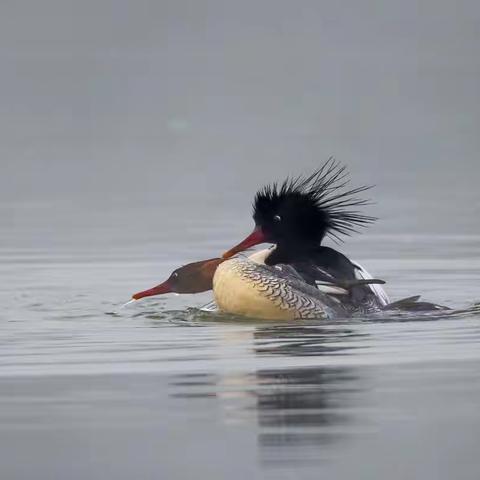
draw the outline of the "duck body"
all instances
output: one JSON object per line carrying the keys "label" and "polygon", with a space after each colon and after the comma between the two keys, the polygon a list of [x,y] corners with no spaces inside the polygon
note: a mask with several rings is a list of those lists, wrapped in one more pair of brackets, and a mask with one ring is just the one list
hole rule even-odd
{"label": "duck body", "polygon": [[324,267],[315,263],[304,258],[288,263],[275,262],[279,258],[276,247],[252,254],[249,258],[240,256],[225,261],[218,266],[213,278],[213,289],[216,302],[221,311],[251,317],[270,319],[284,319],[289,320],[314,318],[319,319],[348,316],[354,313],[364,313],[376,311],[382,308],[386,301],[379,295],[373,287],[384,293],[377,284],[384,282],[372,279],[370,275],[362,269],[362,274],[355,276],[355,271],[362,268],[353,263],[346,257],[332,249],[327,249],[330,257],[338,256],[337,262],[345,263],[344,267],[343,278],[339,278],[340,274],[331,257],[329,269],[336,273],[337,278]]}
{"label": "duck body", "polygon": [[279,265],[271,266],[258,263],[250,258],[242,257],[235,257],[222,263],[217,267],[213,280],[213,289],[216,302],[221,311],[250,317],[280,320],[289,320],[313,318],[329,318],[343,308],[332,299],[304,281],[290,265]]}

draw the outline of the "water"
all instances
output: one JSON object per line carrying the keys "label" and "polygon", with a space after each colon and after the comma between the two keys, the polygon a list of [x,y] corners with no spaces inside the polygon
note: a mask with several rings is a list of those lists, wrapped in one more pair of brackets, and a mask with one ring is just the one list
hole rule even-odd
{"label": "water", "polygon": [[[189,260],[211,257],[238,238],[227,232],[233,223],[220,215],[210,221],[188,219],[189,237],[180,236],[181,217],[151,228],[152,242],[137,224],[128,229],[112,221],[116,213],[105,214],[105,225],[77,214],[77,223],[65,228],[68,216],[54,215],[61,227],[41,213],[19,215],[16,231],[4,229],[0,274],[6,281],[1,286],[0,393],[0,478],[105,478],[275,478],[385,478],[478,479],[480,470],[477,454],[480,437],[480,316],[474,309],[453,315],[380,316],[323,322],[276,323],[209,314],[196,309],[210,299],[210,295],[157,297],[121,307],[133,292],[162,281],[172,269]],[[480,298],[480,237],[473,235],[400,235],[371,233],[356,238],[341,247],[386,282],[392,299],[421,293],[425,299],[466,310]]]}

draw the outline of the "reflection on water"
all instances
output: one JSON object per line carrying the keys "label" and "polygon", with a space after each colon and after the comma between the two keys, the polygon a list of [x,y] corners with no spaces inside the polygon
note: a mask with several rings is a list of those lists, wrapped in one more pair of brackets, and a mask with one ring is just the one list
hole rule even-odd
{"label": "reflection on water", "polygon": [[336,442],[346,441],[354,431],[353,427],[358,422],[353,406],[361,393],[360,378],[348,369],[313,368],[290,369],[257,372],[258,389],[256,406],[258,413],[260,455],[263,462],[276,466],[281,462],[319,461],[325,458],[324,448]]}
{"label": "reflection on water", "polygon": [[[399,414],[385,409],[383,405],[371,406],[373,369],[356,367],[354,362],[369,359],[373,348],[383,353],[372,364],[397,362],[419,348],[423,349],[424,359],[428,358],[431,349],[432,358],[445,355],[450,344],[456,349],[460,340],[464,345],[463,354],[466,359],[474,352],[469,348],[478,342],[480,327],[479,323],[459,324],[452,323],[440,324],[442,317],[432,318],[415,315],[412,323],[405,323],[405,318],[401,317],[401,324],[391,320],[370,319],[349,325],[332,323],[323,325],[301,324],[303,325],[258,323],[240,334],[223,336],[222,341],[229,352],[234,352],[237,344],[248,344],[257,360],[253,365],[269,365],[249,372],[240,372],[235,368],[215,374],[207,373],[183,373],[171,376],[169,382],[171,398],[186,400],[190,409],[207,408],[205,402],[212,402],[223,415],[223,421],[230,425],[255,424],[258,460],[265,468],[272,469],[328,463],[350,444],[357,444],[374,437],[378,431],[377,419],[383,416],[396,418]],[[453,341],[439,341],[446,331]],[[465,312],[458,312],[458,321],[462,322]],[[296,358],[302,363],[305,358],[309,363],[296,365]],[[281,363],[284,357],[288,362],[287,367]],[[408,348],[403,340],[408,340],[411,344]]]}
{"label": "reflection on water", "polygon": [[[357,416],[360,409],[362,392],[366,388],[359,372],[347,367],[325,367],[318,366],[259,369],[253,373],[245,374],[232,372],[219,375],[186,373],[172,376],[169,382],[172,397],[193,401],[209,399],[222,404],[231,417],[230,422],[236,417],[241,421],[244,415],[253,414],[256,420],[260,461],[266,465],[279,466],[284,462],[321,461],[325,456],[325,449],[331,444],[348,440],[349,436],[361,433],[362,420]],[[340,344],[333,344],[341,338],[358,336],[347,328],[335,329],[326,327],[286,326],[255,327],[252,333],[255,355],[280,355],[291,356],[339,354],[348,349]],[[282,344],[264,346],[266,341]]]}
{"label": "reflection on water", "polygon": [[[256,372],[258,421],[260,429],[259,442],[262,461],[278,466],[280,461],[285,462],[312,460],[321,460],[323,446],[346,439],[351,431],[352,426],[356,421],[352,406],[362,389],[359,375],[349,368],[323,367],[321,365],[304,368],[270,369],[260,370]],[[348,351],[351,347],[343,346],[338,340],[363,335],[346,328],[341,328],[294,326],[261,327],[254,330],[256,355],[312,356],[333,355]]]}
{"label": "reflection on water", "polygon": [[327,325],[323,326],[282,326],[277,325],[272,327],[259,328],[255,330],[254,335],[256,342],[255,352],[259,355],[265,354],[270,355],[301,356],[338,355],[351,353],[351,349],[362,347],[353,345],[348,340],[360,340],[369,336],[367,333],[363,333],[357,332],[349,328],[335,327]]}

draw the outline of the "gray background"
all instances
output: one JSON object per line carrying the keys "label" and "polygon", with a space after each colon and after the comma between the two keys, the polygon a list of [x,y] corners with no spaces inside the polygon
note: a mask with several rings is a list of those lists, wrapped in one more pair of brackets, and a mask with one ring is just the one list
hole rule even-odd
{"label": "gray background", "polygon": [[144,231],[146,218],[157,208],[159,224],[175,204],[179,215],[208,216],[213,208],[234,213],[238,233],[250,225],[248,205],[255,188],[268,181],[311,170],[332,155],[349,167],[356,183],[376,184],[374,213],[382,218],[373,232],[478,233],[479,196],[477,185],[479,171],[480,59],[479,51],[480,7],[476,1],[387,2],[383,1],[131,1],[2,1],[0,8],[0,160],[1,164],[0,191],[2,225],[20,229],[37,221],[54,232],[74,215],[86,230],[95,223],[119,227],[126,219],[111,213],[136,209],[134,226]]}

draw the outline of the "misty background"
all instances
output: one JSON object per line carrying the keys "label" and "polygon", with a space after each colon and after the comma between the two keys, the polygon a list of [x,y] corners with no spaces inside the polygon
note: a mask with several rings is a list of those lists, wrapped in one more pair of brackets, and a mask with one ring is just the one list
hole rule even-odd
{"label": "misty background", "polygon": [[[195,235],[191,221],[196,222],[198,235],[209,239],[208,222],[229,232],[229,239],[237,240],[251,227],[250,206],[253,194],[261,184],[312,170],[332,155],[350,169],[354,184],[376,184],[370,196],[377,204],[367,211],[381,218],[368,234],[479,234],[480,202],[478,189],[480,133],[480,5],[474,1],[274,1],[50,1],[3,1],[0,7],[0,224],[4,245],[61,247],[102,241],[106,245],[134,239],[138,235],[160,242],[174,235]],[[89,231],[94,228],[105,233],[89,241]]]}

